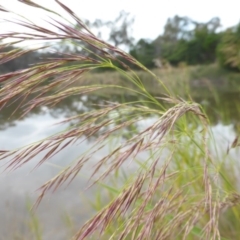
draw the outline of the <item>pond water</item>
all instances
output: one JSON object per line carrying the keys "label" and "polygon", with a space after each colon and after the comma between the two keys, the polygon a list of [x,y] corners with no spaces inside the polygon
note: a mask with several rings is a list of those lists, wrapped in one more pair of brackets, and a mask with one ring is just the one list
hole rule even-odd
{"label": "pond water", "polygon": [[[37,195],[36,189],[56,174],[64,166],[70,161],[78,156],[88,147],[93,143],[85,141],[78,145],[71,146],[64,150],[52,159],[33,171],[31,171],[39,158],[37,157],[23,167],[12,172],[6,171],[0,173],[0,194],[1,198],[0,205],[0,239],[31,239],[30,230],[30,213],[27,209],[27,202],[33,203]],[[68,99],[51,110],[45,107],[33,111],[22,119],[18,119],[21,113],[11,116],[12,109],[16,107],[14,104],[0,112],[0,150],[11,149],[26,145],[60,131],[64,127],[61,125],[54,125],[69,116],[84,112],[97,106],[96,104],[102,102],[105,98],[92,95],[93,96],[73,97]],[[95,188],[85,191],[88,178],[88,165],[86,168],[68,188],[61,189],[52,194],[48,194],[37,209],[36,214],[40,222],[42,229],[42,235],[43,239],[68,239],[74,229],[80,226],[93,211],[87,201],[93,198],[94,194]],[[223,149],[227,149],[227,147],[240,132],[240,92],[237,91],[227,92],[222,91],[214,94],[209,90],[205,89],[193,89],[192,95],[195,101],[202,104],[211,122],[211,127],[217,141],[217,145]],[[92,160],[97,161],[100,156],[104,154],[109,150],[106,145]],[[236,150],[231,151],[231,156],[237,160],[240,156],[240,152],[237,148]],[[130,101],[135,100],[133,96],[124,96],[125,101]],[[123,100],[122,96],[112,96],[113,101]],[[151,119],[145,119],[142,124],[147,125]],[[0,166],[4,169],[6,161],[3,161]]]}

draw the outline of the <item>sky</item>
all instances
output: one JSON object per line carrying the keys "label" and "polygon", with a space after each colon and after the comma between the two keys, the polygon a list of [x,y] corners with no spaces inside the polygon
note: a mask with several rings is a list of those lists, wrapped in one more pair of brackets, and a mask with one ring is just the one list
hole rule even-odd
{"label": "sky", "polygon": [[[133,25],[133,37],[137,40],[141,38],[154,39],[163,32],[163,28],[168,18],[176,15],[188,17],[199,22],[206,22],[215,17],[220,17],[222,25],[222,29],[235,25],[240,22],[240,13],[239,15],[240,4],[240,0],[203,0],[199,1],[187,0],[170,0],[164,1],[158,0],[149,0],[145,1],[139,0],[123,0],[119,1],[109,0],[62,0],[60,1],[73,10],[80,18],[92,21],[96,19],[100,19],[108,21],[113,21],[119,14],[122,9],[136,19]],[[39,10],[25,5],[15,0],[0,0],[0,5],[19,13],[37,22],[43,21],[39,19],[46,19],[46,16]],[[35,0],[35,2],[45,6],[61,13],[64,11],[56,4],[54,0]],[[5,22],[0,22],[0,32],[12,30],[15,27]],[[5,13],[0,12],[0,19],[8,17]]]}

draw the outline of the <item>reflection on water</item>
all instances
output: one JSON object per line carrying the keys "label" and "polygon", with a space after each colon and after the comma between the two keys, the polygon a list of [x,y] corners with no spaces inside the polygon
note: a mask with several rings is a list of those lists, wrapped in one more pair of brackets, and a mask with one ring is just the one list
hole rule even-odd
{"label": "reflection on water", "polygon": [[205,110],[207,115],[209,118],[212,126],[214,126],[218,124],[227,125],[233,125],[237,136],[240,132],[240,93],[239,91],[235,92],[222,92],[214,93],[209,90],[204,90],[198,92],[195,97],[193,97],[195,101],[201,103]]}
{"label": "reflection on water", "polygon": [[[92,142],[84,142],[79,145],[73,146],[66,149],[52,159],[49,163],[45,163],[39,168],[30,173],[30,171],[35,165],[37,158],[27,165],[16,171],[9,173],[2,173],[0,176],[0,229],[1,235],[0,239],[12,239],[12,232],[21,233],[25,239],[31,239],[26,228],[29,214],[26,210],[26,202],[27,196],[32,202],[36,197],[36,189],[56,174],[59,169],[81,154]],[[71,116],[98,108],[104,101],[110,99],[102,96],[91,95],[87,96],[75,96],[67,99],[51,109],[44,107],[36,109],[21,119],[18,118],[22,115],[21,108],[11,117],[11,113],[17,108],[19,101],[14,102],[0,112],[0,149],[13,149],[30,143],[46,137],[61,130],[65,126],[53,124],[62,120],[67,117]],[[83,172],[68,188],[60,190],[53,194],[46,197],[40,206],[37,211],[40,220],[43,224],[43,239],[67,239],[70,233],[66,229],[66,212],[73,218],[72,221],[77,222],[79,226],[91,212],[89,207],[79,195],[83,194],[86,183],[90,166],[86,166]],[[192,95],[194,100],[202,104],[211,122],[213,133],[218,136],[217,143],[222,148],[227,148],[227,143],[233,140],[236,135],[240,133],[240,108],[239,104],[240,96],[240,92],[221,92],[216,95],[208,91],[204,90],[203,92],[195,91]],[[111,101],[116,102],[120,101],[133,102],[139,100],[135,96],[113,95]],[[108,151],[108,147],[101,149],[96,157],[95,161],[102,155]],[[84,193],[84,194],[91,198],[94,188]],[[143,124],[147,124],[154,117],[148,116]],[[238,151],[232,151],[233,157],[237,158],[239,155]],[[5,161],[0,164],[4,165]]]}

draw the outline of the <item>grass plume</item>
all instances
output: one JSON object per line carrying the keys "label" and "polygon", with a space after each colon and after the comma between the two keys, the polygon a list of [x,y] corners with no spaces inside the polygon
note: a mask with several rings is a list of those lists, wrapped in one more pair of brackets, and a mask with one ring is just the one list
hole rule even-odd
{"label": "grass plume", "polygon": [[[94,94],[105,89],[111,90],[117,88],[129,93],[135,93],[144,100],[127,103],[117,103],[110,100],[100,105],[98,109],[91,110],[65,119],[62,123],[75,122],[71,126],[61,132],[19,149],[0,150],[0,160],[8,159],[6,169],[14,170],[26,164],[36,156],[43,154],[36,167],[40,167],[45,162],[69,146],[94,137],[94,145],[52,179],[39,188],[40,193],[36,205],[40,204],[41,200],[48,191],[56,191],[61,185],[73,181],[85,165],[99,150],[103,148],[110,137],[118,135],[119,131],[137,124],[148,115],[157,116],[156,121],[149,126],[125,139],[105,156],[100,158],[93,168],[91,174],[90,185],[103,182],[107,178],[112,176],[127,163],[137,164],[138,168],[132,173],[128,177],[120,189],[118,194],[91,219],[82,226],[73,238],[78,239],[85,239],[91,236],[101,236],[105,239],[163,239],[221,239],[221,231],[219,222],[222,214],[229,209],[239,205],[240,197],[232,180],[219,166],[212,155],[208,143],[212,138],[208,125],[208,118],[199,104],[173,96],[171,92],[157,76],[128,54],[95,36],[75,13],[59,1],[55,1],[75,20],[73,25],[57,13],[29,0],[21,0],[22,4],[26,4],[46,11],[51,15],[51,19],[48,23],[51,28],[40,26],[25,18],[12,21],[16,24],[32,31],[28,33],[22,32],[0,33],[0,40],[13,39],[8,45],[13,46],[18,42],[30,40],[34,41],[43,40],[48,42],[47,46],[25,50],[20,48],[0,53],[0,64],[5,63],[30,52],[51,48],[55,40],[65,40],[81,49],[81,53],[58,53],[58,57],[51,58],[24,69],[0,75],[0,82],[3,86],[0,90],[0,109],[6,108],[14,102],[19,102],[18,108],[24,109],[21,118],[36,108],[44,106],[51,108],[70,96]],[[117,71],[125,77],[134,87],[112,84],[84,84],[84,75],[100,68],[110,68]],[[134,64],[154,78],[165,95],[156,97],[150,93],[136,73],[131,70],[129,66]],[[149,157],[142,162],[138,161],[142,153],[148,153]],[[0,5],[0,11],[10,14],[9,10]],[[0,49],[6,49],[6,43],[0,42]],[[197,129],[191,130],[190,126],[195,124],[199,125]],[[121,68],[115,66],[116,61],[120,64]],[[161,104],[166,101],[167,105]]]}

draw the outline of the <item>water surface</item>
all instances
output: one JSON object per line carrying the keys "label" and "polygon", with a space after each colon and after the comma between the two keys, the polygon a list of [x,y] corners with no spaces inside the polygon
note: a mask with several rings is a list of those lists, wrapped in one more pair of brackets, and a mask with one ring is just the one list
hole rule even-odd
{"label": "water surface", "polygon": [[[30,214],[27,210],[27,201],[33,203],[37,196],[36,189],[56,174],[60,170],[83,152],[93,144],[91,141],[85,141],[80,144],[69,147],[38,168],[31,172],[40,157],[37,157],[23,167],[12,172],[7,171],[0,174],[0,230],[1,234],[0,239],[13,239],[19,237],[23,239],[32,239],[29,233]],[[17,148],[42,139],[61,130],[67,126],[54,124],[66,118],[96,108],[100,108],[99,104],[108,98],[92,95],[90,96],[76,96],[68,99],[55,107],[51,109],[44,107],[37,109],[20,120],[21,110],[11,117],[11,113],[16,106],[16,102],[0,112],[0,150]],[[80,226],[93,212],[89,204],[87,204],[88,199],[93,199],[96,188],[92,188],[86,192],[85,189],[92,164],[88,164],[72,184],[67,188],[61,189],[54,193],[46,196],[36,212],[41,223],[43,235],[43,239],[57,239],[55,240],[67,239],[71,234],[72,228]],[[227,147],[240,132],[240,92],[236,91],[227,92],[223,91],[213,94],[210,90],[206,89],[199,90],[197,88],[192,90],[192,95],[194,100],[202,104],[211,122],[211,127],[215,137],[217,146],[221,149],[227,149]],[[112,95],[112,101],[132,101],[137,100],[135,96]],[[108,153],[109,147],[107,146],[102,149],[93,157],[92,162],[97,162],[100,157]],[[155,120],[153,117],[148,117],[141,122],[143,127],[148,125]],[[237,149],[230,152],[231,156],[237,160],[240,156],[240,151]],[[6,161],[1,163],[2,169],[4,168]],[[71,221],[67,217],[71,215]]]}

